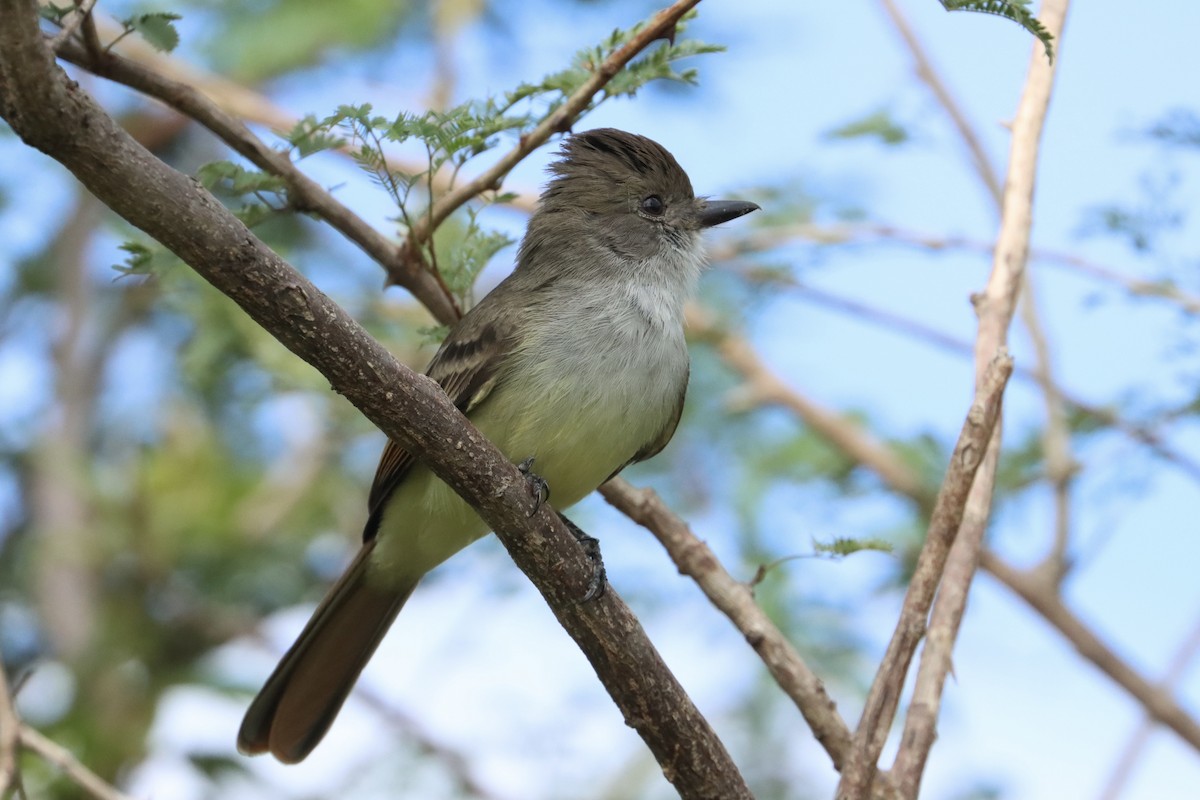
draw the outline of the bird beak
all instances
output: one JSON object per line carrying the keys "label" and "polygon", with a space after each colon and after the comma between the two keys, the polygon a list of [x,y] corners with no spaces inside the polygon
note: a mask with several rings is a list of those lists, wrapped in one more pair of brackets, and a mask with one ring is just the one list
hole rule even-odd
{"label": "bird beak", "polygon": [[700,227],[705,228],[712,227],[732,220],[760,209],[758,205],[751,202],[741,201],[702,200],[698,205],[698,219]]}

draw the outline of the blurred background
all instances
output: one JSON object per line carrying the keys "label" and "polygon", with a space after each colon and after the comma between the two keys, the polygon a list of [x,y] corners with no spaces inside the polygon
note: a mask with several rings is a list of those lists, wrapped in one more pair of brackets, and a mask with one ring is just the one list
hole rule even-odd
{"label": "blurred background", "polygon": [[[0,647],[25,719],[135,798],[664,798],[674,793],[536,593],[491,536],[433,573],[408,604],[325,742],[299,767],[237,756],[234,735],[247,704],[357,545],[382,436],[320,378],[225,299],[82,191],[60,167],[5,132],[0,138]],[[928,508],[973,392],[971,294],[985,286],[998,221],[991,174],[1005,174],[1009,130],[1036,40],[1000,17],[945,13],[936,1],[709,3],[685,34],[728,50],[683,61],[699,83],[658,82],[598,107],[576,129],[614,125],[655,138],[675,154],[700,194],[755,198],[765,211],[709,236],[715,264],[702,285],[687,413],[670,448],[626,477],[657,489],[741,579],[772,563],[755,596],[825,680],[852,726],[895,619]],[[1007,393],[1002,463],[988,551],[996,568],[976,579],[922,795],[931,798],[1193,798],[1200,792],[1200,756],[1173,731],[1143,727],[1146,711],[996,574],[1046,563],[1059,568],[1062,609],[1192,715],[1200,713],[1200,580],[1197,315],[1200,311],[1200,242],[1196,217],[1200,116],[1195,90],[1200,6],[1168,1],[1150,4],[1077,3],[1069,15],[1039,166],[1029,292],[1011,338],[1019,372]],[[647,2],[206,0],[153,7],[182,15],[172,67],[223,101],[238,100],[268,142],[306,113],[324,117],[342,103],[369,103],[386,118],[495,95],[568,67],[574,54],[661,7]],[[675,568],[653,538],[593,496],[572,516],[602,543],[609,576],[723,739],[759,798],[828,798],[837,779],[826,755],[740,635]],[[435,346],[431,318],[352,245],[317,220],[279,212],[255,230],[412,366],[422,368]],[[187,172],[233,155],[207,131],[136,94],[75,69],[72,74],[163,159]],[[902,493],[834,445],[789,402],[766,402],[722,344],[742,339],[791,392],[887,447],[913,481]],[[350,157],[325,151],[301,167],[386,235],[399,236],[396,206]],[[554,143],[524,161],[505,182],[518,200],[481,209],[479,223],[518,240]],[[38,759],[23,759],[29,797],[77,797],[79,790]],[[894,551],[821,558],[816,546],[841,538],[884,539]],[[509,271],[512,246],[494,256],[475,284],[477,298]],[[979,146],[975,156],[932,84],[952,95]],[[125,275],[128,241],[150,248],[145,268]],[[124,18],[149,8],[104,0],[97,15]],[[463,172],[472,175],[516,141],[508,134]],[[420,147],[394,147],[395,157],[420,163]],[[134,38],[125,53],[151,59]]]}

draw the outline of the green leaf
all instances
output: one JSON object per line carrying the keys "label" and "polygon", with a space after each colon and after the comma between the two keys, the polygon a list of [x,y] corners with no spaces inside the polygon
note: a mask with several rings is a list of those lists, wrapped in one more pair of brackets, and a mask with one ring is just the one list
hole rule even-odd
{"label": "green leaf", "polygon": [[962,10],[995,15],[1015,21],[1041,41],[1045,48],[1048,61],[1053,61],[1053,37],[1028,8],[1031,0],[940,0],[946,11],[957,11]]}
{"label": "green leaf", "polygon": [[179,35],[173,23],[182,18],[179,14],[160,12],[154,12],[132,17],[122,21],[127,32],[131,31],[139,34],[154,48],[162,52],[171,52],[178,46],[180,39]]}
{"label": "green leaf", "polygon": [[128,254],[124,263],[112,267],[117,271],[125,275],[145,274],[149,271],[150,263],[154,254],[152,249],[143,244],[133,241],[128,241],[119,245],[119,249]]}
{"label": "green leaf", "polygon": [[282,194],[286,189],[286,183],[283,178],[257,170],[249,170],[227,161],[217,161],[201,166],[197,171],[197,177],[205,187],[211,190],[220,187],[225,189],[236,195],[264,192]]}
{"label": "green leaf", "polygon": [[880,110],[855,121],[850,122],[829,131],[825,134],[826,138],[835,139],[849,139],[869,137],[878,137],[884,144],[893,145],[901,144],[909,140],[908,131],[896,123],[887,111]]}
{"label": "green leaf", "polygon": [[843,557],[864,551],[880,552],[889,554],[893,552],[893,546],[889,541],[879,538],[857,538],[837,537],[827,542],[813,542],[814,552],[819,555],[835,557]]}

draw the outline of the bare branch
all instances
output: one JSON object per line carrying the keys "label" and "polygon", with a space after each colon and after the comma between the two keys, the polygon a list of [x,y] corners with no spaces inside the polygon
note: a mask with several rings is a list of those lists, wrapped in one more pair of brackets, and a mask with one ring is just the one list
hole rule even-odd
{"label": "bare branch", "polygon": [[[941,236],[910,230],[887,224],[869,223],[843,223],[828,225],[802,223],[755,229],[745,236],[730,237],[722,248],[712,250],[714,260],[728,259],[745,253],[764,251],[798,239],[829,245],[863,243],[894,243],[935,251],[957,250],[992,255],[996,243],[981,241],[963,236]],[[1056,267],[1070,269],[1097,280],[1114,284],[1134,296],[1163,299],[1176,305],[1187,314],[1200,315],[1200,296],[1188,292],[1168,281],[1153,281],[1130,277],[1110,266],[1101,265],[1076,254],[1048,248],[1032,248],[1029,254],[1030,260]]]}
{"label": "bare branch", "polygon": [[315,367],[383,432],[416,455],[478,511],[538,589],[589,660],[629,724],[637,730],[679,793],[686,797],[748,798],[750,793],[723,745],[662,661],[636,619],[613,590],[589,604],[579,603],[592,576],[592,564],[548,503],[537,504],[521,472],[479,434],[432,380],[409,371],[332,301],[260,241],[208,192],[140,147],[78,84],[58,69],[39,32],[36,4],[30,0],[0,0],[0,114],[21,139],[56,158],[106,205],[168,247],[293,352]]}
{"label": "bare branch", "polygon": [[[1136,730],[1113,768],[1112,773],[1101,794],[1101,800],[1119,800],[1137,762],[1156,727],[1156,722],[1152,715],[1147,714]],[[1159,686],[1160,692],[1171,693],[1178,682],[1183,678],[1196,655],[1200,652],[1200,616],[1196,623],[1178,648]]]}
{"label": "bare branch", "polygon": [[273,149],[252,133],[241,121],[225,111],[192,86],[172,80],[138,63],[112,53],[94,57],[83,46],[67,41],[60,51],[59,56],[100,76],[130,87],[162,101],[182,114],[196,120],[220,137],[225,143],[260,169],[287,180],[289,201],[297,208],[317,214],[381,265],[389,276],[389,280],[411,292],[442,323],[454,322],[461,314],[436,277],[403,257],[400,247],[382,235],[300,170],[285,152]]}
{"label": "bare branch", "polygon": [[49,45],[52,50],[57,51],[62,44],[74,35],[85,18],[90,14],[97,0],[84,0],[78,2],[75,8],[66,15],[62,28],[51,40]]}
{"label": "bare branch", "polygon": [[680,18],[698,4],[701,0],[678,0],[670,6],[657,12],[630,40],[596,67],[592,75],[552,114],[523,136],[517,146],[500,158],[492,167],[438,199],[428,214],[410,232],[408,239],[410,249],[415,252],[419,244],[425,242],[436,228],[456,210],[483,191],[498,188],[504,177],[522,160],[547,141],[554,134],[568,131],[580,113],[584,111],[598,92],[635,57],[657,40],[672,37]]}
{"label": "bare branch", "polygon": [[967,416],[955,447],[931,516],[927,535],[907,590],[895,631],[871,687],[854,740],[854,749],[843,773],[838,797],[866,797],[874,779],[873,772],[897,709],[911,659],[926,629],[926,620],[943,575],[947,558],[961,525],[971,488],[999,421],[1003,392],[1012,370],[1012,359],[1003,351],[990,364]]}
{"label": "bare branch", "polygon": [[20,737],[22,745],[60,769],[78,786],[95,800],[132,800],[130,796],[118,790],[98,776],[82,763],[68,750],[27,725],[22,725],[20,729]]}
{"label": "bare branch", "polygon": [[934,67],[925,49],[894,0],[881,0],[884,8],[912,56],[916,73],[919,79],[927,85],[954,125],[970,154],[971,161],[994,203],[998,206],[1001,202],[1002,192],[1000,181],[973,126]]}
{"label": "bare branch", "polygon": [[[953,353],[972,355],[973,345],[944,333],[923,323],[871,305],[796,281],[787,284],[805,298],[821,305],[848,313],[859,319],[894,330]],[[1149,449],[1157,456],[1178,468],[1194,481],[1200,481],[1200,464],[1185,454],[1167,444],[1159,433],[1149,426],[1123,418],[1110,409],[1088,403],[1051,380],[1055,394],[1071,409],[1093,418],[1101,424],[1115,429],[1133,441]],[[1014,377],[1037,382],[1041,377],[1038,372],[1018,364],[1014,366]]]}
{"label": "bare branch", "polygon": [[795,703],[812,730],[815,737],[829,755],[835,768],[840,769],[851,742],[849,729],[826,692],[823,684],[781,632],[757,604],[748,585],[733,578],[720,563],[709,547],[692,533],[687,524],[671,511],[652,489],[634,487],[622,478],[615,477],[602,486],[600,492],[610,504],[655,535],[683,575],[693,579],[717,608],[727,616],[761,658],[778,685]]}
{"label": "bare branch", "polygon": [[1046,477],[1052,488],[1054,500],[1054,522],[1053,541],[1045,557],[1044,566],[1060,583],[1069,570],[1068,553],[1071,524],[1071,488],[1080,467],[1072,455],[1070,433],[1064,399],[1058,389],[1052,371],[1052,360],[1049,343],[1039,315],[1032,281],[1028,279],[1023,284],[1020,307],[1022,320],[1032,343],[1037,367],[1035,371],[1036,380],[1041,388],[1046,415],[1046,422],[1042,435]]}
{"label": "bare branch", "polygon": [[3,664],[0,662],[0,797],[5,797],[10,789],[19,785],[20,720],[13,705],[13,699]]}
{"label": "bare branch", "polygon": [[1200,725],[1164,688],[1155,686],[1115,653],[1066,606],[1054,584],[1034,572],[1020,572],[990,551],[983,551],[980,564],[982,568],[1022,599],[1067,639],[1078,652],[1140,703],[1153,718],[1176,733],[1195,750],[1200,751]]}
{"label": "bare branch", "polygon": [[911,471],[899,458],[860,427],[838,414],[828,411],[789,387],[763,363],[751,345],[742,337],[720,330],[712,317],[695,306],[689,306],[687,317],[688,330],[695,336],[711,338],[722,359],[746,380],[745,390],[750,402],[775,404],[790,409],[807,424],[857,461],[870,467],[892,491],[914,498],[928,498],[927,493]]}

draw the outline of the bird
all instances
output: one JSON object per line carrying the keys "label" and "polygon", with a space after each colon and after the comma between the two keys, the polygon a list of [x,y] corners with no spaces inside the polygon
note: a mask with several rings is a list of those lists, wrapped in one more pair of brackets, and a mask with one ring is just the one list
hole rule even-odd
{"label": "bird", "polygon": [[[759,209],[753,202],[696,197],[687,174],[665,147],[643,136],[607,127],[567,136],[521,243],[513,272],[454,324],[426,370],[470,421],[512,461],[530,465],[549,488],[556,510],[568,508],[627,466],[658,454],[672,438],[681,416],[690,372],[684,329],[684,307],[706,263],[700,232]],[[302,762],[325,736],[366,664],[423,575],[489,531],[475,511],[406,449],[390,439],[384,448],[369,494],[362,546],[248,708],[238,735],[238,749],[247,756],[268,752],[283,763]]]}

